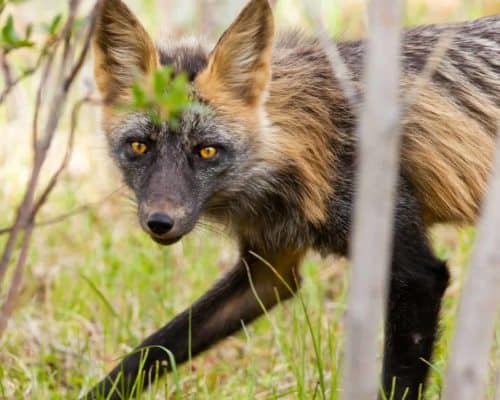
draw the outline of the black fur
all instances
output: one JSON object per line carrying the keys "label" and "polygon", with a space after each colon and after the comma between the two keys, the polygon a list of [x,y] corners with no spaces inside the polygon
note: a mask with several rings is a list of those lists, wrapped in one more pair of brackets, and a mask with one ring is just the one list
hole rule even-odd
{"label": "black fur", "polygon": [[208,60],[207,52],[200,46],[195,47],[189,46],[180,46],[173,49],[163,48],[159,48],[160,63],[164,66],[174,66],[176,73],[185,72],[191,82],[195,79],[196,75],[206,67]]}

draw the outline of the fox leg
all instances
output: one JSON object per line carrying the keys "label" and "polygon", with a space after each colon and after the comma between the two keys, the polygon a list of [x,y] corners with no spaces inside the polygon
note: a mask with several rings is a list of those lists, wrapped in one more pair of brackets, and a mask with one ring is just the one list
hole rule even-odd
{"label": "fox leg", "polygon": [[394,393],[393,400],[415,400],[420,398],[426,378],[436,334],[441,300],[448,283],[449,275],[445,263],[435,257],[428,243],[422,223],[414,220],[416,213],[396,217],[395,236],[386,326],[383,374],[383,387],[388,399]]}
{"label": "fox leg", "polygon": [[110,374],[89,392],[83,399],[94,399],[98,398],[117,399],[128,398],[134,384],[141,373],[142,387],[146,387],[152,378],[162,375],[170,369],[168,365],[170,361],[166,349],[171,353],[177,364],[185,362],[190,354],[194,356],[205,350],[218,341],[239,330],[243,323],[249,323],[263,313],[262,304],[267,309],[271,308],[280,301],[289,298],[298,287],[296,273],[303,256],[303,252],[282,252],[264,260],[251,253],[245,252],[233,269],[187,310],[177,316],[165,326],[149,337],[131,354],[112,370]]}

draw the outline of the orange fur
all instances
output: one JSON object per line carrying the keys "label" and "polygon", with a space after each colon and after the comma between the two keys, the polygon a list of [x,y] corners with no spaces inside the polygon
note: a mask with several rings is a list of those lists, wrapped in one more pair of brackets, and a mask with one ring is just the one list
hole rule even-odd
{"label": "orange fur", "polygon": [[107,0],[102,3],[101,13],[96,30],[94,42],[94,73],[98,87],[103,96],[103,100],[107,106],[115,106],[121,103],[126,103],[130,98],[130,89],[137,79],[147,77],[159,64],[158,53],[153,42],[147,32],[133,14],[121,0]]}
{"label": "orange fur", "polygon": [[[431,84],[420,90],[414,103],[404,121],[404,134],[402,154],[403,165],[411,177],[424,207],[425,218],[428,223],[443,222],[473,223],[477,217],[481,201],[487,188],[495,142],[495,136],[483,126],[466,114],[452,99],[443,95],[439,89]],[[474,91],[467,92],[471,100],[477,102],[477,106],[491,114],[491,121],[484,121],[492,125],[495,119],[500,122],[500,108],[496,107],[483,96],[474,97]]]}

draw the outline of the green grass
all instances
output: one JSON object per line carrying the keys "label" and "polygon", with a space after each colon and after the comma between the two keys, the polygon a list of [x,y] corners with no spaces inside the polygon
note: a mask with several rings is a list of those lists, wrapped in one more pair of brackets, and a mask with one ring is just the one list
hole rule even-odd
{"label": "green grass", "polygon": [[[132,208],[118,195],[106,202],[59,224],[40,228],[35,232],[22,292],[16,311],[0,344],[0,399],[65,399],[78,397],[105,375],[118,359],[128,353],[144,338],[184,309],[208,288],[235,260],[236,252],[228,239],[209,232],[195,232],[174,247],[164,248],[153,243],[139,228]],[[340,367],[342,356],[343,332],[342,322],[347,284],[347,261],[340,259],[321,259],[312,253],[303,265],[303,287],[298,298],[283,304],[242,331],[179,368],[177,375],[170,375],[145,395],[143,399],[339,399],[341,394]],[[117,188],[117,179],[109,166],[93,109],[83,117],[77,140],[75,156],[64,178],[42,213],[41,221],[102,197]],[[440,339],[436,348],[426,399],[439,399],[461,287],[473,244],[474,230],[441,227],[433,231],[433,242],[439,256],[450,260],[452,282],[444,300]],[[9,112],[1,109],[2,141],[0,145],[0,228],[9,224],[13,217],[14,206],[20,199],[30,160],[29,143],[19,132],[29,132],[29,118],[25,118],[26,109],[17,113],[17,118],[7,119]],[[464,14],[475,16],[499,10],[497,0],[456,1],[457,5],[450,14],[447,7],[430,7],[431,1],[411,0],[407,24],[460,18]],[[334,9],[326,10],[332,21],[330,28],[336,35],[359,36],[363,19],[361,2],[336,0]],[[493,399],[500,358],[500,327],[498,323],[490,364],[491,376],[488,392],[489,399]],[[301,21],[297,10],[282,3],[277,15],[293,24]],[[54,169],[63,152],[64,137],[56,141],[45,176]],[[18,101],[33,98],[33,88],[27,82],[18,94]],[[133,0],[137,12],[155,10],[154,1],[143,2],[142,8]],[[163,9],[158,15],[144,15],[145,23],[155,21],[166,13]],[[33,15],[39,10],[28,2],[23,9]],[[0,249],[6,239],[0,236]],[[10,111],[20,108],[15,102]],[[90,79],[91,69],[83,75]]]}
{"label": "green grass", "polygon": [[[10,324],[0,352],[0,398],[66,399],[76,397],[105,374],[118,358],[126,354],[143,338],[190,304],[200,294],[230,265],[235,256],[228,241],[214,234],[198,232],[183,240],[182,245],[164,249],[154,244],[139,229],[132,214],[118,197],[89,213],[79,215],[61,224],[37,230],[19,309]],[[179,369],[176,377],[171,375],[143,398],[247,399],[338,399],[340,394],[339,370],[341,358],[342,326],[346,286],[346,260],[320,259],[312,254],[303,265],[304,282],[300,297],[281,305],[255,323]],[[436,250],[441,256],[449,258],[454,278],[444,302],[442,332],[432,366],[431,381],[425,399],[438,399],[441,386],[464,267],[468,260],[474,234],[473,230],[440,229],[434,231]],[[498,368],[500,331],[497,327],[495,348],[491,360],[492,371]],[[61,209],[74,202],[62,196],[54,199],[53,208],[61,201]],[[495,388],[492,377],[490,396]]]}

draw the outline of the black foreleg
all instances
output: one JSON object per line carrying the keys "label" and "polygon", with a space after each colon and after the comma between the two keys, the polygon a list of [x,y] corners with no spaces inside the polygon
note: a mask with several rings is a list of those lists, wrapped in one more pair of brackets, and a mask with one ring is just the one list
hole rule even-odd
{"label": "black foreleg", "polygon": [[[190,308],[177,316],[169,323],[144,341],[133,354],[128,356],[102,381],[87,394],[84,399],[106,398],[116,400],[129,398],[134,384],[140,379],[140,387],[144,389],[151,381],[169,370],[170,359],[167,350],[171,353],[177,364],[185,362],[190,355],[194,356],[205,350],[218,341],[239,330],[243,323],[250,322],[263,313],[261,302],[267,308],[273,307],[278,301],[291,297],[290,288],[296,288],[295,271],[302,257],[300,253],[286,252],[268,257],[268,260],[281,275],[281,279],[275,276],[271,269],[257,258],[249,253],[244,253],[244,256],[230,272]],[[282,279],[288,283],[284,286]],[[258,301],[254,291],[258,294]]]}
{"label": "black foreleg", "polygon": [[423,390],[428,371],[437,329],[441,300],[448,283],[449,276],[445,263],[435,257],[427,241],[422,223],[415,220],[415,212],[408,215],[399,215],[396,219],[396,230],[386,326],[385,349],[383,373],[383,385],[387,398],[400,399],[410,400],[419,399]]}

